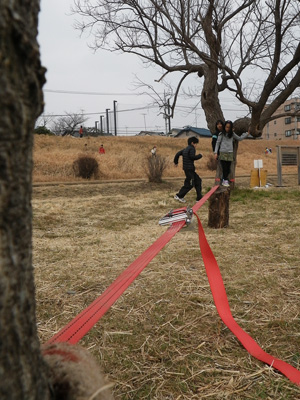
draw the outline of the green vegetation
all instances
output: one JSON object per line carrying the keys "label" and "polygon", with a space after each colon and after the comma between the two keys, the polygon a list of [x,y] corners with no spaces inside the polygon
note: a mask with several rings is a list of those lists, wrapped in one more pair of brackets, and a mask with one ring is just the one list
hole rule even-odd
{"label": "green vegetation", "polygon": [[34,133],[40,135],[50,135],[54,136],[54,133],[49,130],[49,129],[44,126],[39,126],[34,129]]}

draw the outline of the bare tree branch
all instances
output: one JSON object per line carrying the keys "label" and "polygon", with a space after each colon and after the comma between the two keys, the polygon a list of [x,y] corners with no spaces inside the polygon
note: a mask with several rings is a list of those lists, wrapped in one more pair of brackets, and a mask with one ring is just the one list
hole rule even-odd
{"label": "bare tree branch", "polygon": [[79,113],[75,113],[65,112],[66,116],[63,116],[58,118],[53,122],[52,131],[57,135],[61,135],[65,133],[67,133],[73,135],[79,126],[84,124],[84,123],[88,118],[83,115],[83,112]]}
{"label": "bare tree branch", "polygon": [[268,103],[270,110],[278,106],[278,102],[287,99],[300,83],[300,78],[297,72],[299,68],[300,14],[300,2],[296,0],[247,0],[175,0],[171,2],[166,0],[74,0],[74,11],[83,19],[76,26],[82,31],[89,31],[94,39],[93,47],[138,55],[147,65],[155,64],[165,71],[161,78],[173,72],[182,72],[183,77],[178,80],[174,93],[172,109],[174,111],[180,89],[186,76],[196,72],[200,78],[202,88],[201,103],[204,110],[209,128],[213,129],[216,119],[223,118],[223,114],[219,99],[219,93],[227,89],[236,95],[238,100],[245,104],[252,110],[251,131],[253,135],[259,134],[266,121],[267,114],[261,117]]}

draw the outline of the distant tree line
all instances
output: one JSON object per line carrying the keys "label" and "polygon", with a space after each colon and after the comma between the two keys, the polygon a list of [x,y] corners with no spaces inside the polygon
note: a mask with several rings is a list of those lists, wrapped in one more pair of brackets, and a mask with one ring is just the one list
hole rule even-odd
{"label": "distant tree line", "polygon": [[66,112],[64,116],[57,117],[51,116],[40,116],[37,120],[35,126],[34,133],[37,134],[49,135],[64,136],[69,135],[74,136],[78,133],[80,126],[83,126],[83,134],[86,136],[98,136],[104,133],[94,127],[84,127],[85,122],[87,121],[87,117],[82,113]]}

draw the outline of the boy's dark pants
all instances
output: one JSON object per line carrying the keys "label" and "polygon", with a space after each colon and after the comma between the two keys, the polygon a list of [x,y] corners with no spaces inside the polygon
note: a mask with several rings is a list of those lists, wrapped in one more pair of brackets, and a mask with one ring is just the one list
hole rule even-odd
{"label": "boy's dark pants", "polygon": [[191,170],[184,170],[186,177],[184,184],[180,190],[176,195],[180,198],[184,198],[185,195],[194,187],[195,187],[197,194],[197,201],[201,199],[202,197],[202,180],[195,171]]}

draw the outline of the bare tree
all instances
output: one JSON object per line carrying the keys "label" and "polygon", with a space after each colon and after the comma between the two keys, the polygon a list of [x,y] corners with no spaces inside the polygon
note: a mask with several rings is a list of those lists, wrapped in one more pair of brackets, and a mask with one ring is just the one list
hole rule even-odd
{"label": "bare tree", "polygon": [[76,27],[82,30],[92,32],[94,39],[93,47],[128,53],[138,55],[147,64],[154,64],[162,68],[165,72],[161,79],[171,73],[181,73],[173,98],[172,111],[174,112],[178,95],[184,81],[191,74],[197,74],[202,83],[201,100],[209,129],[213,132],[215,120],[224,118],[219,96],[221,92],[229,91],[249,109],[249,118],[240,119],[236,124],[236,133],[247,131],[250,124],[250,133],[254,136],[260,136],[263,128],[276,110],[294,91],[300,85],[300,45],[299,41],[300,5],[298,0],[225,0],[122,0],[74,0],[74,12],[83,17]]}
{"label": "bare tree", "polygon": [[65,112],[66,115],[60,117],[53,121],[52,127],[52,131],[57,135],[63,135],[67,134],[74,135],[75,131],[82,125],[86,122],[88,118],[84,116],[83,112],[79,113],[77,113]]}
{"label": "bare tree", "polygon": [[45,128],[49,128],[49,126],[52,122],[54,117],[52,116],[54,115],[40,115],[37,119],[35,123],[35,128],[41,127]]}
{"label": "bare tree", "polygon": [[0,280],[1,284],[0,297],[0,399],[5,400],[45,400],[50,398],[46,370],[40,350],[36,327],[34,287],[32,260],[32,238],[31,180],[33,132],[35,121],[42,110],[43,97],[42,92],[45,71],[40,62],[39,49],[36,41],[39,0],[26,0],[15,2],[3,0],[1,4],[0,33],[0,50],[1,54],[0,73],[0,84],[1,88],[0,103],[1,112],[0,117],[0,181],[1,185],[0,198],[1,209],[0,216],[1,239],[0,244]]}

